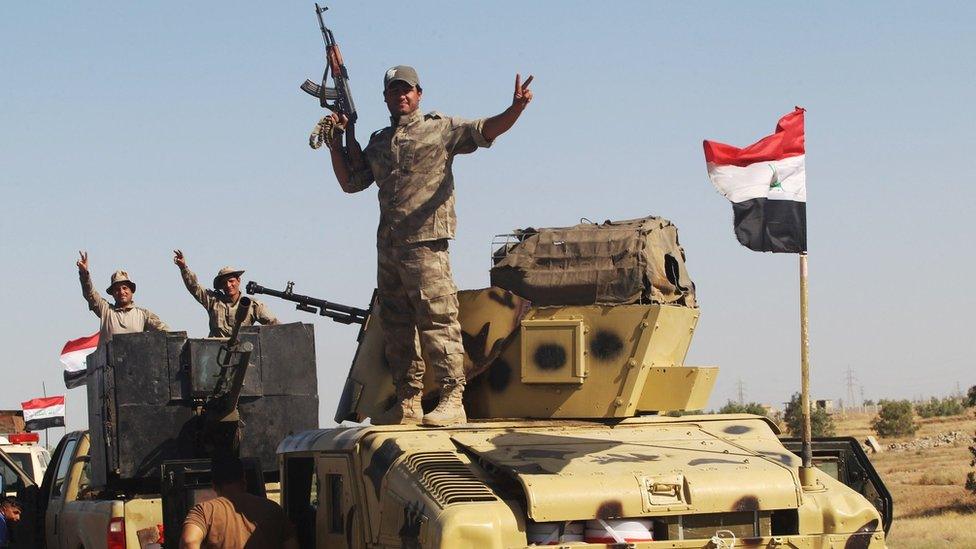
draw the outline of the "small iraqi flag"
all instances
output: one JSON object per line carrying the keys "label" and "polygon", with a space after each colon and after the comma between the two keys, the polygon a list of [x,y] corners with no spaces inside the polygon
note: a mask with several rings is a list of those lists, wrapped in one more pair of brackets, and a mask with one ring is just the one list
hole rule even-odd
{"label": "small iraqi flag", "polygon": [[709,178],[718,191],[733,203],[735,233],[740,243],[754,251],[789,253],[798,253],[807,251],[806,222],[806,208],[804,110],[797,106],[794,111],[782,117],[777,124],[775,133],[743,149],[705,139],[703,143]]}
{"label": "small iraqi flag", "polygon": [[35,431],[55,427],[63,427],[65,424],[64,418],[65,412],[65,396],[54,396],[50,397],[36,398],[22,403],[25,425],[26,430]]}
{"label": "small iraqi flag", "polygon": [[87,356],[96,350],[99,340],[99,333],[97,332],[89,336],[68,341],[64,346],[59,359],[64,366],[64,380],[66,388],[71,389],[86,384],[86,360]]}

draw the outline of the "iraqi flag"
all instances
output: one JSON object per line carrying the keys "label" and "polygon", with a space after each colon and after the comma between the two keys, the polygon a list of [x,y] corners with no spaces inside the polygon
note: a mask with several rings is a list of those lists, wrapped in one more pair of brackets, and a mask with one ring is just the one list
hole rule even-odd
{"label": "iraqi flag", "polygon": [[793,112],[782,117],[778,122],[774,133],[749,146],[742,148],[707,140],[703,142],[708,175],[716,189],[733,203],[735,233],[740,243],[754,251],[789,253],[798,253],[807,251],[804,122],[804,109],[797,106]]}
{"label": "iraqi flag", "polygon": [[22,403],[22,407],[24,415],[25,427],[27,431],[35,431],[55,427],[63,427],[65,424],[64,420],[65,410],[65,396],[54,396],[50,397],[36,398]]}
{"label": "iraqi flag", "polygon": [[69,341],[63,347],[60,357],[60,361],[64,366],[64,380],[66,388],[71,389],[85,384],[86,380],[86,360],[87,356],[96,350],[99,340],[99,333],[97,332],[89,336]]}

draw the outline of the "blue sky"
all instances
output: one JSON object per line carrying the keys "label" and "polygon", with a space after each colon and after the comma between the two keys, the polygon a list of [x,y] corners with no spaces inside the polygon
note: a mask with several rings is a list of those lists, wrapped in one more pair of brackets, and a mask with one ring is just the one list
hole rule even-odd
{"label": "blue sky", "polygon": [[[799,388],[797,257],[749,252],[732,235],[731,207],[707,182],[701,139],[746,145],[771,132],[777,119],[797,105],[806,107],[813,393],[816,398],[844,398],[846,369],[853,368],[867,398],[910,398],[944,394],[975,384],[974,363],[971,220],[976,194],[969,155],[976,147],[972,101],[976,94],[976,39],[969,23],[976,15],[972,3],[838,3],[571,2],[411,3],[336,1],[327,15],[349,66],[363,137],[388,122],[380,91],[383,72],[395,63],[416,65],[424,87],[422,108],[471,118],[496,114],[508,105],[515,73],[534,74],[535,100],[512,131],[487,150],[456,160],[458,229],[452,260],[459,287],[486,286],[490,237],[516,227],[570,225],[584,217],[595,220],[661,215],[678,224],[703,313],[687,363],[721,367],[711,406],[733,399],[740,378],[748,400],[778,404]],[[204,280],[228,263],[247,269],[246,278],[274,288],[294,279],[297,291],[352,305],[365,305],[375,282],[376,190],[345,196],[334,181],[325,151],[307,148],[307,134],[323,112],[297,85],[321,74],[323,49],[310,2],[9,4],[0,8],[0,254],[1,346],[0,409],[40,395],[42,380],[51,394],[61,389],[58,354],[64,341],[98,329],[81,296],[74,265],[77,249],[88,249],[98,288],[121,266],[140,284],[136,300],[190,335],[206,335],[206,315],[182,286],[170,250],[180,247]],[[328,425],[354,349],[356,329],[312,317],[269,299],[281,320],[311,322],[316,326],[321,418]],[[84,426],[82,390],[68,391],[69,428]]]}

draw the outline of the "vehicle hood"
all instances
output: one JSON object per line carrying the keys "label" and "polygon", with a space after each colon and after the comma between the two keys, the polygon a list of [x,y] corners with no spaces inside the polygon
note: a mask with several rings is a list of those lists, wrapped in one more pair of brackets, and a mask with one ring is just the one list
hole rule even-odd
{"label": "vehicle hood", "polygon": [[802,497],[796,470],[801,461],[782,446],[768,425],[759,418],[658,424],[622,424],[593,427],[560,427],[463,432],[452,434],[452,440],[472,455],[487,472],[516,480],[524,490],[528,515],[537,522],[635,516],[770,510],[798,508]]}

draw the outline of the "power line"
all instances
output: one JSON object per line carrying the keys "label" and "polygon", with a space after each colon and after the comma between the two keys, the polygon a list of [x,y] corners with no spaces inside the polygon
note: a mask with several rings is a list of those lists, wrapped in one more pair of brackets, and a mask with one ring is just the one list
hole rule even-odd
{"label": "power line", "polygon": [[848,366],[846,375],[847,397],[847,406],[854,408],[857,404],[855,396],[855,387],[857,384],[857,380],[852,367]]}

